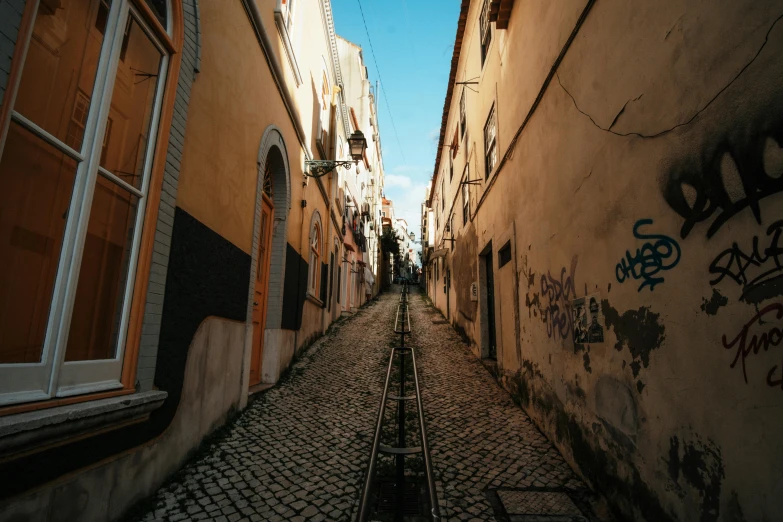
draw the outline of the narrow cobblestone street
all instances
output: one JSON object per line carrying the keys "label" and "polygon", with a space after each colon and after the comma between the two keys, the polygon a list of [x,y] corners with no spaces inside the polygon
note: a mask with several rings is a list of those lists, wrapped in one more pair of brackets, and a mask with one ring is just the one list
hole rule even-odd
{"label": "narrow cobblestone street", "polygon": [[[215,435],[188,464],[151,498],[137,506],[128,520],[141,521],[213,520],[217,521],[350,520],[355,514],[371,443],[390,345],[394,344],[393,325],[398,290],[392,289],[351,317],[337,324],[303,354],[280,384],[261,395],[231,424]],[[418,292],[411,298],[412,345],[417,349],[424,407],[443,520],[495,520],[499,501],[508,508],[520,496],[513,491],[528,488],[569,493],[584,511],[590,495],[559,454],[473,356],[454,331]],[[555,495],[550,514],[567,515],[574,505],[561,506]],[[580,516],[552,520],[589,520]],[[505,519],[515,520],[510,509]]]}

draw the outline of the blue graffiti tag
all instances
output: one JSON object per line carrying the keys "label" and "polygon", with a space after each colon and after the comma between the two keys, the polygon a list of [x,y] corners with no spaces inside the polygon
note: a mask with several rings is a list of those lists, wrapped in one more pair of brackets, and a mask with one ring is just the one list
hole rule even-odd
{"label": "blue graffiti tag", "polygon": [[645,242],[641,249],[637,249],[634,256],[627,250],[625,257],[616,266],[616,277],[618,282],[622,283],[631,277],[636,280],[645,279],[638,288],[639,292],[648,285],[653,292],[655,285],[664,282],[664,277],[656,276],[659,272],[672,269],[678,264],[681,256],[681,251],[677,241],[665,235],[645,234],[640,233],[639,229],[643,226],[652,225],[653,219],[641,219],[636,222],[633,229],[634,237],[638,239],[655,240],[654,242]]}

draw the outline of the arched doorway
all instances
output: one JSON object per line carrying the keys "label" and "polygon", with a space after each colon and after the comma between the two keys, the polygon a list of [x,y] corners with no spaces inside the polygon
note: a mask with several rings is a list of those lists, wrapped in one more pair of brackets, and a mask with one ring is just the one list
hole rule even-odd
{"label": "arched doorway", "polygon": [[249,387],[265,382],[263,369],[265,357],[264,349],[270,329],[279,329],[282,318],[282,305],[287,235],[287,219],[290,206],[290,191],[289,172],[286,148],[281,134],[277,128],[270,126],[264,134],[259,151],[257,193],[249,299],[248,312],[249,324],[252,329],[249,368]]}

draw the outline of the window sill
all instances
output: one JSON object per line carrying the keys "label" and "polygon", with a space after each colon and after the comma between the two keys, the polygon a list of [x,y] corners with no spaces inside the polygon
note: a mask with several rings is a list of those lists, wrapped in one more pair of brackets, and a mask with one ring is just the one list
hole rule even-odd
{"label": "window sill", "polygon": [[323,302],[318,298],[308,291],[306,296],[307,300],[317,305],[318,306],[323,308],[325,306]]}
{"label": "window sill", "polygon": [[151,412],[162,405],[168,394],[162,391],[155,390],[145,392],[67,405],[41,410],[0,417],[0,455],[3,460],[18,454],[41,450],[79,438],[121,427],[133,423],[145,420]]}

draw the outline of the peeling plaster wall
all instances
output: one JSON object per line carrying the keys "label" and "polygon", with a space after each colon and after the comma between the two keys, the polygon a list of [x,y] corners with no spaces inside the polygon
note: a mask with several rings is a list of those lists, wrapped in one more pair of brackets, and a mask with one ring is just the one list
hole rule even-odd
{"label": "peeling plaster wall", "polygon": [[[714,521],[775,520],[783,509],[783,447],[778,439],[783,426],[783,154],[783,7],[778,1],[721,1],[708,4],[668,1],[652,3],[596,2],[578,33],[501,171],[471,190],[472,217],[464,233],[475,231],[476,241],[458,240],[451,260],[466,259],[493,242],[499,379],[586,479],[605,494],[621,517],[651,522],[682,520]],[[516,1],[507,31],[494,31],[487,64],[480,64],[477,21],[481,2],[471,4],[456,80],[480,76],[479,93],[467,93],[468,135],[455,159],[455,173],[467,163],[484,179],[482,127],[494,102],[498,113],[498,159],[503,157],[585,5]],[[573,299],[595,296],[604,342],[574,343]],[[470,321],[458,313],[460,300],[450,316],[475,344],[482,344],[482,312]],[[446,174],[444,215],[461,204],[457,175],[450,185]],[[475,272],[454,278],[451,292],[461,296],[460,286],[479,280],[478,263],[462,262]],[[457,123],[460,90],[455,89],[445,134],[449,142]],[[514,245],[513,262],[498,268],[498,252],[507,239]],[[435,302],[442,311],[446,305],[439,280]]]}

